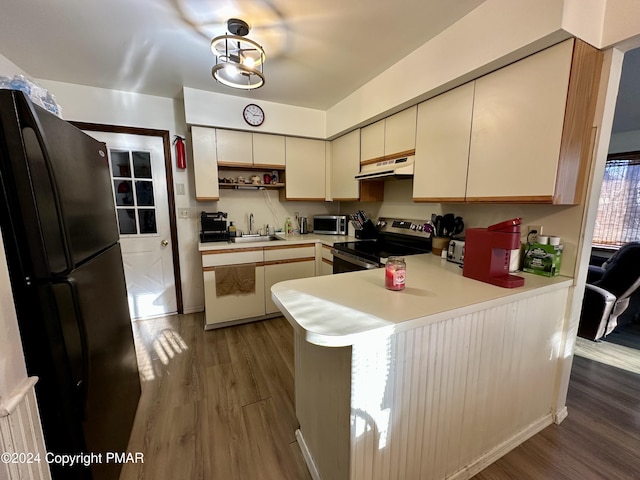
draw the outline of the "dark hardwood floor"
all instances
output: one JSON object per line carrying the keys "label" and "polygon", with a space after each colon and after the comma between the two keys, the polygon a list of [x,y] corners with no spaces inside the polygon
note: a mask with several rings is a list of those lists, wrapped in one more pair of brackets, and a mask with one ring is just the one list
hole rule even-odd
{"label": "dark hardwood floor", "polygon": [[640,479],[640,375],[575,355],[567,400],[569,416],[559,425],[550,426],[475,476],[475,480],[504,480],[508,479],[529,480],[588,480],[592,479],[613,480],[623,480]]}
{"label": "dark hardwood floor", "polygon": [[143,386],[141,399],[129,447],[130,452],[144,452],[144,464],[126,464],[122,472],[120,480],[146,479],[153,480],[237,480],[287,480],[310,479],[294,435],[298,424],[295,416],[293,393],[293,332],[286,320],[282,318],[205,332],[202,314],[193,314],[134,322],[134,333]]}
{"label": "dark hardwood floor", "polygon": [[[204,332],[202,315],[194,314],[134,322],[134,330],[143,385],[142,396],[129,448],[130,452],[144,451],[145,464],[126,464],[120,480],[202,479],[207,480],[310,480],[294,436],[296,425],[293,392],[293,352],[292,329],[284,318]],[[568,396],[569,416],[560,426],[552,425],[475,476],[475,480],[617,480],[640,479],[640,375],[584,358],[575,356]]]}

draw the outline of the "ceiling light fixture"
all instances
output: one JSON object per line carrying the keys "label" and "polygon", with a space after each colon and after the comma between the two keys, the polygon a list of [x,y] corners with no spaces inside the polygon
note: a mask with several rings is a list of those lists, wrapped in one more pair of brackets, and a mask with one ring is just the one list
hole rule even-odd
{"label": "ceiling light fixture", "polygon": [[229,19],[227,23],[228,34],[215,37],[211,43],[211,49],[216,57],[216,64],[212,68],[212,76],[219,82],[229,87],[247,90],[255,89],[264,85],[265,81],[263,70],[266,57],[264,50],[258,43],[246,37],[250,30],[247,22],[239,19]]}

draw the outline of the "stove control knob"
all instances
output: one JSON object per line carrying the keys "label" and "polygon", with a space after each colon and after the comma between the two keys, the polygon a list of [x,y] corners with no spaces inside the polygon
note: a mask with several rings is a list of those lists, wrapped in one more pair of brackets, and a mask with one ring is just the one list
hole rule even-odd
{"label": "stove control knob", "polygon": [[378,221],[377,224],[378,227],[385,227],[387,223],[386,221]]}
{"label": "stove control knob", "polygon": [[413,232],[414,231],[417,229],[417,225],[412,223],[410,226],[410,228]]}
{"label": "stove control knob", "polygon": [[417,228],[418,231],[421,232],[423,231],[423,225],[418,225]]}

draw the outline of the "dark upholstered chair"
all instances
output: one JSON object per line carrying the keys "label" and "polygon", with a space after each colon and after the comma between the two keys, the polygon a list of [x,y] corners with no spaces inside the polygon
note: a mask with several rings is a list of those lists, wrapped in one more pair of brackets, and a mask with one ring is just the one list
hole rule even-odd
{"label": "dark upholstered chair", "polygon": [[578,331],[579,336],[593,340],[598,340],[612,332],[618,324],[618,318],[629,306],[631,296],[640,286],[640,242],[629,242],[622,247],[612,257],[600,266],[590,265],[589,270]]}

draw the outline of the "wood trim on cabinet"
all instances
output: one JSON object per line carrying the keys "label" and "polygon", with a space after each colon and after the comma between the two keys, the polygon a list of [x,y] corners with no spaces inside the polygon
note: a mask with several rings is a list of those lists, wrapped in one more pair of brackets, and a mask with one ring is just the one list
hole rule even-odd
{"label": "wood trim on cabinet", "polygon": [[263,249],[266,250],[281,250],[286,249],[303,248],[307,248],[311,247],[315,248],[315,243],[306,243],[304,244],[294,244],[282,245],[264,246]]}
{"label": "wood trim on cabinet", "polygon": [[518,203],[541,204],[553,204],[553,196],[549,195],[542,195],[540,196],[509,196],[487,197],[467,197],[465,202],[472,203]]}
{"label": "wood trim on cabinet", "polygon": [[211,266],[203,267],[203,272],[215,271],[217,268],[222,267],[226,268],[227,267],[237,265],[253,265],[253,264],[257,267],[264,267],[266,263],[264,262],[246,262],[248,263],[235,264],[225,265],[215,266]]}
{"label": "wood trim on cabinet", "polygon": [[272,260],[263,262],[265,266],[277,265],[293,263],[310,262],[315,262],[315,257],[302,257],[300,258],[286,259],[276,260]]}
{"label": "wood trim on cabinet", "polygon": [[229,168],[252,168],[255,166],[251,163],[242,163],[226,162],[222,161],[224,162],[218,162],[218,166],[220,167]]}
{"label": "wood trim on cabinet", "polygon": [[333,262],[330,260],[323,258],[322,257],[322,262],[327,264],[331,266],[333,266]]}
{"label": "wood trim on cabinet", "polygon": [[360,200],[360,198],[356,197],[347,198],[345,197],[333,197],[332,200],[333,201],[353,202],[356,202]]}
{"label": "wood trim on cabinet", "polygon": [[[231,253],[246,252],[259,251],[263,251],[263,247],[248,247],[244,248],[238,247],[236,248],[232,248],[216,250],[212,250],[202,251],[201,254],[204,255],[220,254]],[[249,262],[252,263],[254,262]]]}
{"label": "wood trim on cabinet", "polygon": [[324,198],[293,198],[285,197],[286,201],[314,201],[323,202],[327,200]]}
{"label": "wood trim on cabinet", "polygon": [[467,199],[464,197],[416,197],[412,200],[415,202],[443,203],[464,203]]}
{"label": "wood trim on cabinet", "polygon": [[321,244],[321,247],[330,251],[334,248],[331,246],[329,246],[325,244]]}
{"label": "wood trim on cabinet", "polygon": [[360,201],[367,202],[382,202],[384,199],[384,188],[385,182],[380,180],[367,180],[365,181],[360,181]]}
{"label": "wood trim on cabinet", "polygon": [[361,160],[360,163],[361,166],[377,163],[385,160],[385,157],[383,156],[381,157],[377,157],[370,159],[365,160]]}
{"label": "wood trim on cabinet", "polygon": [[578,39],[575,39],[570,76],[558,168],[553,203],[558,204],[574,205],[582,202],[585,190],[585,183],[588,173],[592,155],[591,143],[592,139],[593,120],[595,113],[600,77],[604,56],[601,51]]}
{"label": "wood trim on cabinet", "polygon": [[415,155],[415,148],[406,151],[398,152],[380,157],[376,157],[371,159],[361,160],[360,163],[361,166],[377,163],[382,161],[393,160],[404,157],[411,156]]}
{"label": "wood trim on cabinet", "polygon": [[219,201],[219,197],[200,197],[196,196],[196,200],[199,201]]}
{"label": "wood trim on cabinet", "polygon": [[412,149],[387,155],[384,156],[384,160],[392,160],[404,157],[412,156],[415,155],[415,149],[416,148]]}

